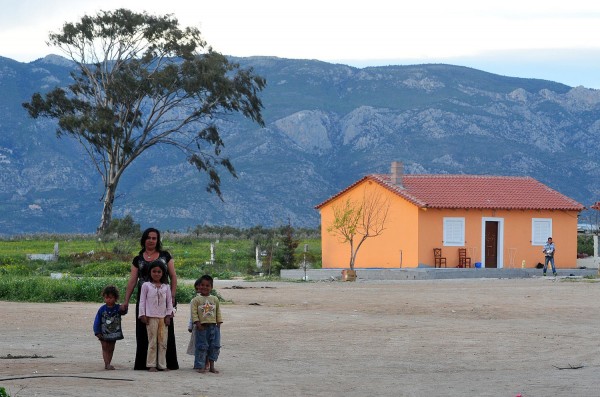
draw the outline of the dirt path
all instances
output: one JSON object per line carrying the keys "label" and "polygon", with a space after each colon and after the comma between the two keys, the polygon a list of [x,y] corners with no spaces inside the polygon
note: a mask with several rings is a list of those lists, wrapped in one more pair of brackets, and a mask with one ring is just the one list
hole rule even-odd
{"label": "dirt path", "polygon": [[[90,329],[98,305],[77,303],[41,304],[0,302],[0,356],[53,356],[49,358],[0,359],[0,384],[13,396],[260,396],[517,396],[594,396],[600,389],[600,282],[535,279],[485,279],[340,283],[250,283],[227,281],[216,283],[222,296],[235,302],[224,306],[223,345],[218,365],[219,375],[192,372],[192,357],[185,354],[189,336],[187,329],[187,307],[181,307],[175,323],[181,370],[154,374],[131,370],[135,343],[133,317],[125,317],[125,340],[118,342],[114,359],[115,371],[104,371],[99,346]],[[40,375],[73,375],[78,377],[52,377],[6,380],[10,378]],[[579,369],[557,369],[572,366]],[[80,377],[101,377],[106,380]]]}

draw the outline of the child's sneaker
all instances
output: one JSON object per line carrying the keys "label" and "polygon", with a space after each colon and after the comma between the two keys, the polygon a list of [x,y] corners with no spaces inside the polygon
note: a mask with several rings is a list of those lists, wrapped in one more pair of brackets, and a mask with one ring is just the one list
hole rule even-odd
{"label": "child's sneaker", "polygon": [[544,271],[543,276],[546,276],[546,272],[545,273]]}
{"label": "child's sneaker", "polygon": [[556,278],[557,274],[556,271],[555,273],[554,271],[553,276],[555,276]]}

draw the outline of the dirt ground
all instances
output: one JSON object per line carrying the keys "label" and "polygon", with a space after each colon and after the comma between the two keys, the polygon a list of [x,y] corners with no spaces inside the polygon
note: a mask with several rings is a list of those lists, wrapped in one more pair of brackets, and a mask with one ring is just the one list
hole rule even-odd
{"label": "dirt ground", "polygon": [[185,353],[189,337],[187,329],[188,308],[181,305],[175,320],[180,371],[153,373],[132,370],[135,342],[133,317],[125,317],[125,340],[117,342],[114,361],[117,371],[104,371],[100,347],[92,332],[93,318],[99,305],[86,303],[45,304],[0,302],[0,384],[13,396],[287,396],[524,396],[597,396],[600,392],[600,283],[539,277],[531,279],[466,279],[386,282],[380,281],[293,283],[254,283],[239,281],[217,281],[215,286],[223,297],[234,302],[223,306],[222,350],[217,366],[221,374],[198,374],[192,370],[193,358]]}

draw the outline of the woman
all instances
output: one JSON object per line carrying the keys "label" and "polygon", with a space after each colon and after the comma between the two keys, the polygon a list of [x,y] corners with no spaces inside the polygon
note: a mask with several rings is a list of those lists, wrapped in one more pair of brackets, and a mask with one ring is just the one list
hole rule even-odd
{"label": "woman", "polygon": [[[130,298],[134,289],[137,284],[136,323],[136,340],[137,346],[134,370],[147,370],[146,363],[146,359],[148,347],[148,341],[146,325],[139,320],[139,302],[141,285],[150,279],[149,268],[149,264],[154,261],[160,261],[163,265],[163,272],[169,275],[169,281],[173,303],[173,307],[176,307],[176,295],[177,279],[174,266],[174,262],[169,252],[162,250],[160,232],[154,228],[148,228],[143,233],[140,242],[142,248],[137,256],[133,259],[130,274],[130,278],[127,285],[125,299],[123,304],[124,308],[128,308]],[[171,319],[168,329],[168,337],[166,357],[167,365],[168,369],[175,370],[179,368],[177,359],[173,319]]]}

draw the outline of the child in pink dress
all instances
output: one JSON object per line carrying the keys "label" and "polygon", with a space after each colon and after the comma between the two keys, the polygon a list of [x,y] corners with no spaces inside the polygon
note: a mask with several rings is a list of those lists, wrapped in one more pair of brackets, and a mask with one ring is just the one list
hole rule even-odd
{"label": "child in pink dress", "polygon": [[166,363],[166,352],[168,337],[168,326],[170,323],[173,310],[171,292],[167,279],[167,275],[161,261],[154,261],[149,266],[149,271],[151,280],[144,283],[141,288],[139,307],[139,318],[142,323],[146,324],[148,339],[147,366],[150,372],[155,372],[158,370],[163,370],[168,371]]}

